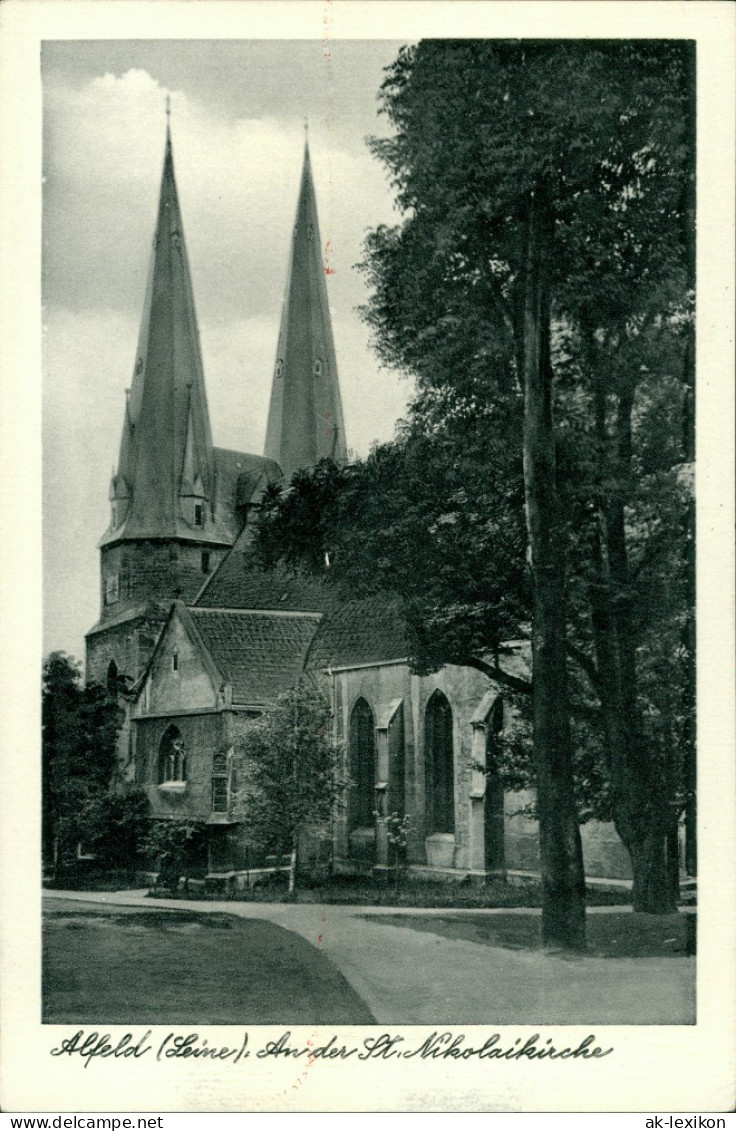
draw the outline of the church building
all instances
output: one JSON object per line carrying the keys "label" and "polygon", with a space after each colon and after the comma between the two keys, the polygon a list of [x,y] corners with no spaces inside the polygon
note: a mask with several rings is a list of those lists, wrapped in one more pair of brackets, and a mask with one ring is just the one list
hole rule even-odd
{"label": "church building", "polygon": [[[345,463],[347,448],[309,151],[305,146],[263,456],[213,446],[195,306],[176,185],[169,127],[147,289],[132,382],[126,397],[118,462],[110,484],[110,523],[101,540],[100,618],[87,635],[87,679],[127,689],[120,755],[124,776],[145,788],[154,819],[194,818],[207,824],[200,871],[220,891],[245,885],[252,869],[247,828],[234,810],[233,748],[252,720],[308,673],[328,694],[352,785],[348,803],[332,830],[332,858],[339,870],[364,872],[389,862],[385,827],[375,813],[409,815],[408,863],[415,872],[456,877],[535,873],[539,869],[536,824],[520,814],[524,798],[505,794],[493,771],[494,751],[507,720],[499,687],[475,669],[448,666],[426,677],[411,673],[400,611],[391,597],[345,601],[319,581],[255,568],[249,558],[249,515],[266,489],[327,457]],[[593,875],[628,877],[628,857],[610,826],[591,824],[584,828],[586,871]],[[511,672],[524,672],[525,648],[510,644],[506,662]]]}

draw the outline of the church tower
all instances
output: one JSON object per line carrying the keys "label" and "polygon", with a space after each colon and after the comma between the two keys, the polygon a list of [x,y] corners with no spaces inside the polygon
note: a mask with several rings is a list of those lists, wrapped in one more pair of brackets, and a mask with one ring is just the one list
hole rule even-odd
{"label": "church tower", "polygon": [[237,539],[254,479],[266,466],[265,459],[213,448],[195,307],[175,177],[170,129],[168,124],[157,218],[143,314],[131,386],[126,395],[119,459],[110,484],[110,525],[101,540],[101,616],[87,637],[87,679],[103,683],[124,674],[133,680],[142,672],[173,599],[191,603],[211,572]]}
{"label": "church tower", "polygon": [[278,463],[287,483],[297,469],[313,467],[323,458],[331,458],[340,463],[347,461],[347,448],[317,214],[316,200],[308,144],[305,140],[304,159],[278,343],[266,435],[265,455]]}

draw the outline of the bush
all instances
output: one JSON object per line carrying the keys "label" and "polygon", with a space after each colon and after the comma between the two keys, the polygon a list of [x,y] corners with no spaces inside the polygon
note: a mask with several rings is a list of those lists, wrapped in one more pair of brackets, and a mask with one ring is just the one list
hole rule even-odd
{"label": "bush", "polygon": [[148,815],[149,807],[145,792],[138,787],[128,787],[120,792],[109,791],[92,795],[83,803],[77,823],[79,838],[88,852],[96,857],[98,866],[105,869],[133,870],[140,864],[149,824]]}
{"label": "bush", "polygon": [[204,875],[206,868],[205,861],[206,827],[205,821],[190,819],[165,819],[149,822],[147,834],[143,843],[143,849],[149,857],[155,858],[160,871],[159,882],[161,886],[176,890],[181,875],[188,876]]}

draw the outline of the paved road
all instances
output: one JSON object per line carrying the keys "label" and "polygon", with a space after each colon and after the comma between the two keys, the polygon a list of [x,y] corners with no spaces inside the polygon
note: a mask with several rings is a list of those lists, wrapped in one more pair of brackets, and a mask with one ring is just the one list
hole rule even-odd
{"label": "paved road", "polygon": [[[365,1003],[378,1024],[427,1024],[434,1025],[485,1024],[547,1025],[554,1024],[689,1024],[695,1020],[695,958],[618,958],[572,957],[542,952],[499,948],[410,928],[412,917],[452,919],[453,910],[391,909],[391,916],[405,916],[406,927],[379,922],[388,909],[311,905],[165,900],[147,898],[144,892],[84,893],[45,891],[49,899],[69,899],[99,903],[166,907],[223,913],[247,919],[266,920],[301,936],[330,959]],[[494,910],[462,911],[462,915],[494,915]]]}

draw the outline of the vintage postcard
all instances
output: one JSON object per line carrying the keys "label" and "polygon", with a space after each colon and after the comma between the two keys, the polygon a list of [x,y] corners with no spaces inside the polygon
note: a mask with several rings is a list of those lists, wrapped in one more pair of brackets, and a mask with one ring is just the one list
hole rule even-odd
{"label": "vintage postcard", "polygon": [[734,1107],[734,749],[733,360],[734,14],[729,4],[289,2],[49,3],[0,9],[2,68],[2,490],[3,1022],[0,1108],[9,1112],[728,1112]]}

